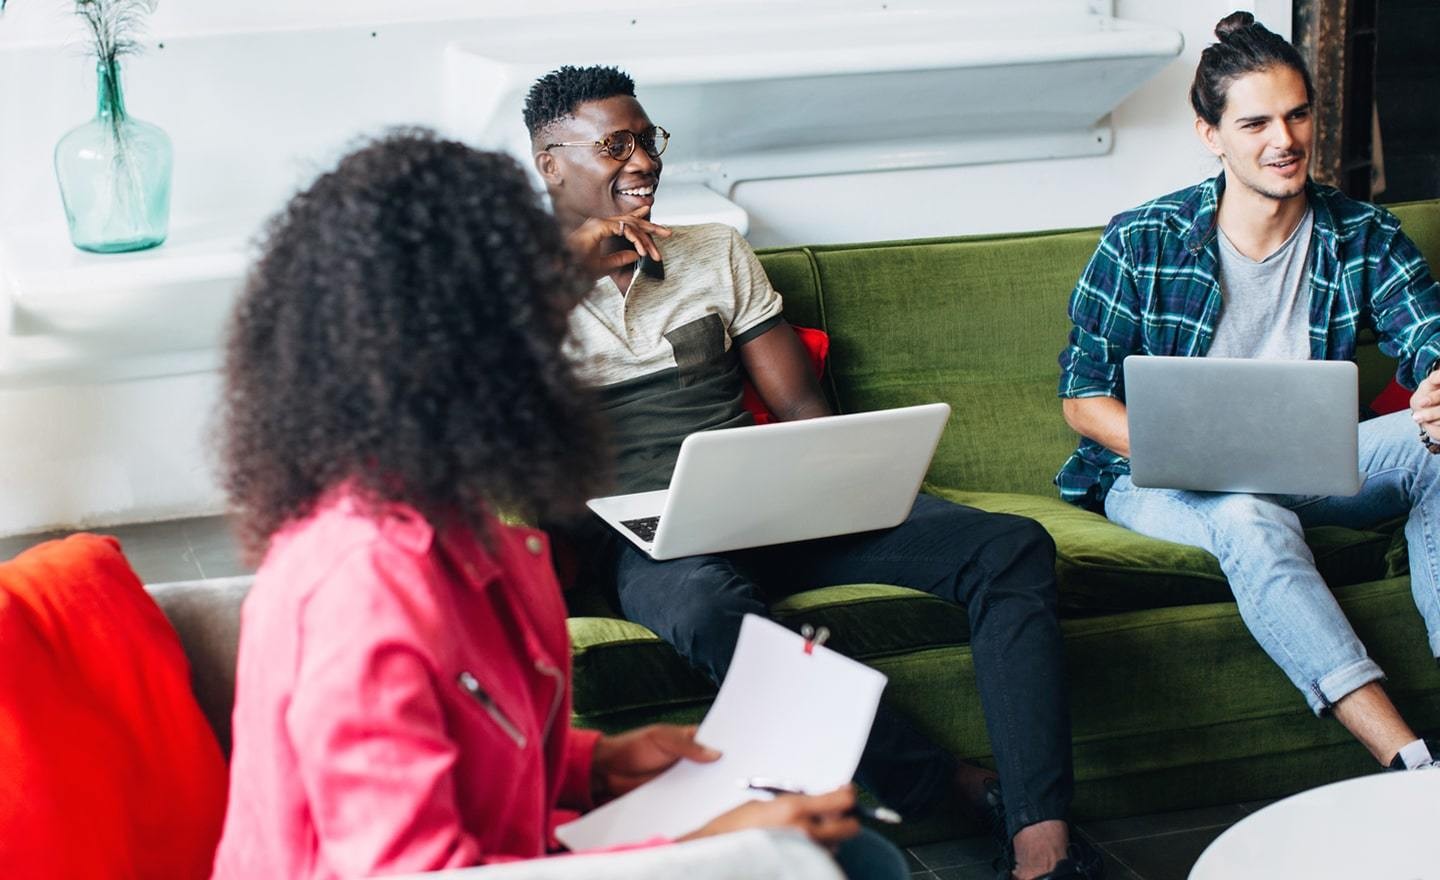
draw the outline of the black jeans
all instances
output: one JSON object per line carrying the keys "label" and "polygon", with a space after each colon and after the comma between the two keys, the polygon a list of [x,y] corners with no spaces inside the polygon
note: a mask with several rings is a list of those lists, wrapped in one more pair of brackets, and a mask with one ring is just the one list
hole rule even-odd
{"label": "black jeans", "polygon": [[[767,601],[820,586],[875,582],[914,588],[965,606],[969,618],[979,693],[1004,792],[1010,835],[1027,825],[1066,816],[1073,790],[1069,716],[1056,607],[1053,540],[1037,523],[1021,517],[988,513],[920,494],[908,519],[893,529],[723,554],[656,562],[621,539],[607,555],[623,615],[657,633],[717,683],[725,676],[745,613],[768,616]],[[856,777],[882,800],[903,813],[923,814],[939,799],[954,773],[955,760],[896,713],[881,705]]]}

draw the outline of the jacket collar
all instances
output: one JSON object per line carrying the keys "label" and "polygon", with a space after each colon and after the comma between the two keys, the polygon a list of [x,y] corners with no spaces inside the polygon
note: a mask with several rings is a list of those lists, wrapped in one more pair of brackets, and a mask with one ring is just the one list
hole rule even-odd
{"label": "jacket collar", "polygon": [[[1177,210],[1166,219],[1175,232],[1184,238],[1186,249],[1193,255],[1197,255],[1212,245],[1218,233],[1218,205],[1225,188],[1225,176],[1223,172],[1216,176],[1192,187]],[[1334,258],[1338,255],[1339,234],[1337,222],[1326,190],[1321,189],[1312,179],[1306,182],[1306,196],[1314,215],[1313,222],[1314,234],[1330,257]]]}
{"label": "jacket collar", "polygon": [[390,541],[407,553],[417,557],[426,556],[435,550],[449,563],[453,564],[458,581],[473,590],[481,590],[501,576],[501,566],[495,555],[508,551],[506,530],[491,518],[486,521],[491,530],[492,551],[467,527],[460,525],[434,525],[412,506],[401,502],[366,503],[351,483],[346,483],[336,493],[334,501],[346,510],[373,519],[379,531]]}

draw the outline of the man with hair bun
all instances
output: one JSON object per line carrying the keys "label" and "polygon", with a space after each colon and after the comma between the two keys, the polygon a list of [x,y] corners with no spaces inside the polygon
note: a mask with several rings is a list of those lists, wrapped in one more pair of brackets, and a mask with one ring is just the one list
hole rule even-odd
{"label": "man with hair bun", "polygon": [[[1217,23],[1217,42],[1203,52],[1190,93],[1198,136],[1223,166],[1218,176],[1113,217],[1072,295],[1070,344],[1062,351],[1059,391],[1067,421],[1083,438],[1056,478],[1063,497],[1143,534],[1203,548],[1218,557],[1248,628],[1319,715],[1332,714],[1387,768],[1436,767],[1440,753],[1406,724],[1380,684],[1384,675],[1360,642],[1323,579],[1304,540],[1303,528],[1327,524],[1361,527],[1406,514],[1414,598],[1427,628],[1431,653],[1440,657],[1440,562],[1431,537],[1440,531],[1440,398],[1440,290],[1416,247],[1389,213],[1308,179],[1313,136],[1312,81],[1296,49],[1244,12],[1235,12]],[[1414,391],[1410,410],[1360,423],[1361,491],[1352,497],[1312,497],[1202,492],[1136,487],[1129,476],[1129,436],[1121,366],[1126,355],[1352,360],[1358,331],[1369,326],[1379,335],[1381,350],[1397,360],[1397,380]],[[1302,453],[1305,437],[1288,439]]]}

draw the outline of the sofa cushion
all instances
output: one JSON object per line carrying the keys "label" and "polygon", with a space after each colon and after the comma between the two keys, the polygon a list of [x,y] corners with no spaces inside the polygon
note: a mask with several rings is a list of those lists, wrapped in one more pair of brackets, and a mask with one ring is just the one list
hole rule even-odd
{"label": "sofa cushion", "polygon": [[[927,486],[926,491],[955,502],[986,510],[1025,516],[1040,522],[1057,542],[1057,568],[1062,612],[1074,615],[1147,609],[1232,601],[1232,594],[1214,556],[1198,548],[1151,538],[1115,524],[1103,517],[1057,499],[1024,494],[956,491]],[[1307,530],[1306,535],[1321,574],[1333,588],[1378,578],[1387,575],[1387,552],[1393,552],[1391,535],[1336,527],[1320,527]]]}
{"label": "sofa cushion", "polygon": [[191,693],[186,659],[176,635],[125,561],[114,538],[81,534],[39,545],[0,566],[0,641],[6,653],[0,667],[0,857],[6,878],[95,877],[208,878],[225,806],[226,768],[215,739]]}

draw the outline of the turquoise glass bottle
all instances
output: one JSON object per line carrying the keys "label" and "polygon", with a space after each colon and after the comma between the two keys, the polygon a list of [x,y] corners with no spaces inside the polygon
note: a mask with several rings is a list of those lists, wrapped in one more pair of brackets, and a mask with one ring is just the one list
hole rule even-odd
{"label": "turquoise glass bottle", "polygon": [[97,114],[92,120],[66,133],[56,145],[54,156],[55,169],[73,244],[84,251],[111,253],[140,250],[162,244],[168,232],[173,161],[173,149],[168,135],[159,127],[132,117],[126,113],[118,61],[102,59],[98,64]]}

